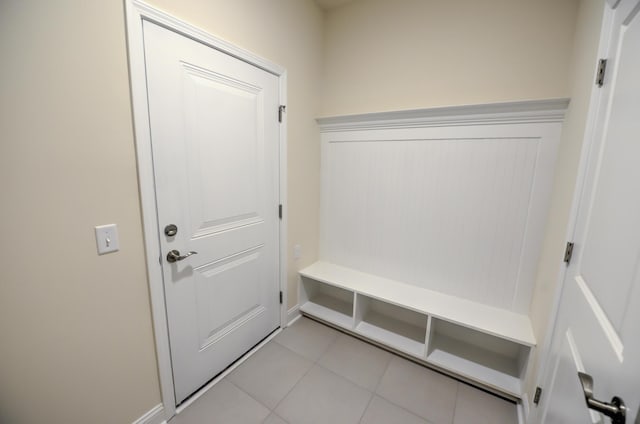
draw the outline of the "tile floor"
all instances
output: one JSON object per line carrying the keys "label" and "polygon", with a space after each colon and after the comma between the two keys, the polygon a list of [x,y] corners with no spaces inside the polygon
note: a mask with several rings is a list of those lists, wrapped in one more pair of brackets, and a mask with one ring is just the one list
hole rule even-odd
{"label": "tile floor", "polygon": [[372,424],[512,424],[517,423],[516,405],[481,391],[309,319],[302,318],[286,329],[172,420],[168,424],[207,424],[211,423],[240,424],[264,423],[271,424],[347,424],[351,423]]}

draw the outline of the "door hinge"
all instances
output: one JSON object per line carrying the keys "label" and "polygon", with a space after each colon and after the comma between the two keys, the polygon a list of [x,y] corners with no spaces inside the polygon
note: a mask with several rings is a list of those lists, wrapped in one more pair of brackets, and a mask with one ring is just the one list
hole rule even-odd
{"label": "door hinge", "polygon": [[536,387],[536,388],[533,400],[534,405],[538,405],[539,404],[542,392],[542,388],[540,387]]}
{"label": "door hinge", "polygon": [[283,302],[283,293],[281,290],[279,293],[279,301],[281,305]]}
{"label": "door hinge", "polygon": [[278,119],[279,123],[282,123],[283,119],[283,114],[286,110],[286,105],[280,105],[278,109]]}
{"label": "door hinge", "polygon": [[599,87],[603,87],[605,75],[607,63],[607,59],[600,59],[598,63],[597,71],[596,76],[596,85]]}
{"label": "door hinge", "polygon": [[283,214],[283,209],[282,204],[279,204],[278,207],[278,215],[280,220],[282,220]]}
{"label": "door hinge", "polygon": [[572,257],[574,245],[575,244],[571,242],[567,242],[563,261],[568,264],[570,263]]}

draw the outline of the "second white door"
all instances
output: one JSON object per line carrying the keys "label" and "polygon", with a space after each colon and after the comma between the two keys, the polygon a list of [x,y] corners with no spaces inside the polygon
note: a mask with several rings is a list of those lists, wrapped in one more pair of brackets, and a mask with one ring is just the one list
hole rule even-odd
{"label": "second white door", "polygon": [[[279,96],[277,76],[205,45],[149,22],[144,22],[145,55],[152,145],[160,241],[176,402],[178,404],[220,372],[279,326],[279,247],[278,190],[279,124],[277,118]],[[173,250],[174,261],[168,257]]]}
{"label": "second white door", "polygon": [[[606,417],[597,409],[587,407],[585,387],[581,384],[587,374],[593,378],[593,399],[611,404],[614,396],[622,398],[627,405],[626,423],[640,423],[640,339],[640,168],[637,163],[640,156],[640,20],[640,0],[620,0],[605,11],[605,22],[611,22],[601,36],[601,42],[608,44],[606,75],[595,110],[595,131],[593,140],[586,142],[586,171],[576,221],[573,256],[566,273],[547,369],[542,384],[542,395],[535,422],[547,424],[594,424],[618,422]],[[616,408],[609,408],[608,413],[612,414]]]}

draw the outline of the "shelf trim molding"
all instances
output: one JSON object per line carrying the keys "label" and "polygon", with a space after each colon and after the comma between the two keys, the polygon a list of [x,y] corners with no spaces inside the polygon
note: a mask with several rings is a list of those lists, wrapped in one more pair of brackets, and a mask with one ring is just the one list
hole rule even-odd
{"label": "shelf trim molding", "polygon": [[562,122],[570,102],[569,98],[556,98],[554,99],[534,100],[442,107],[381,112],[323,117],[316,119],[322,133],[328,132],[402,128],[419,128],[449,126],[484,125],[535,123],[553,123]]}

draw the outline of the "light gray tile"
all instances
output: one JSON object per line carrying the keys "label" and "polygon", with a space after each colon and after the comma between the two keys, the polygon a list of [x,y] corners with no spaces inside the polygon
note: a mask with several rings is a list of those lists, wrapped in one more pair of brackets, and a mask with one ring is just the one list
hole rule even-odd
{"label": "light gray tile", "polygon": [[377,389],[377,393],[388,400],[435,424],[452,424],[458,382],[450,378],[404,359],[397,357],[393,357]]}
{"label": "light gray tile", "polygon": [[247,394],[226,380],[222,380],[210,389],[202,396],[180,414],[170,421],[170,424],[211,424],[215,423],[236,424],[258,424],[263,422],[270,412],[266,407],[255,400]]}
{"label": "light gray tile", "polygon": [[320,359],[318,363],[324,367],[334,372],[371,391],[374,391],[388,364],[391,359],[392,355],[388,352],[345,334],[340,334],[335,342],[334,342]]}
{"label": "light gray tile", "polygon": [[378,396],[374,396],[369,405],[363,417],[360,422],[360,424],[388,424],[392,423],[405,424],[428,424],[426,420],[419,417],[402,408],[397,406]]}
{"label": "light gray tile", "polygon": [[284,420],[278,416],[274,413],[271,413],[264,422],[263,424],[289,424]]}
{"label": "light gray tile", "polygon": [[372,393],[337,375],[316,365],[302,379],[277,407],[275,412],[289,422],[296,424],[315,424],[338,423],[343,424],[358,423],[371,397]]}
{"label": "light gray tile", "polygon": [[265,345],[230,374],[226,377],[237,386],[271,409],[275,407],[311,367],[313,363],[309,360],[276,343],[271,342]]}
{"label": "light gray tile", "polygon": [[282,331],[274,340],[278,343],[307,358],[315,362],[318,360],[340,333],[329,327],[304,317],[302,317],[291,326]]}
{"label": "light gray tile", "polygon": [[454,424],[515,424],[518,422],[516,406],[515,404],[479,390],[465,384],[460,383],[458,391],[455,413]]}

